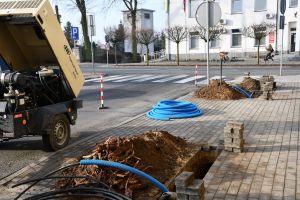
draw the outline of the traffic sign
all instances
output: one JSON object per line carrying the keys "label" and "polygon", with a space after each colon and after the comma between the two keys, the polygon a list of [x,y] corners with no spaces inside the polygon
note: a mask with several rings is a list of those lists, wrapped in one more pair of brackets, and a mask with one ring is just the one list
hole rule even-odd
{"label": "traffic sign", "polygon": [[109,43],[110,37],[109,39],[109,35],[105,35],[105,39],[106,43]]}
{"label": "traffic sign", "polygon": [[[220,20],[222,15],[221,10],[219,3],[213,2],[204,2],[200,4],[200,5],[197,9],[196,13],[196,17],[197,23],[201,26],[206,27],[210,27],[214,26],[218,24]],[[207,3],[209,3],[209,26],[207,23],[207,15],[208,17],[207,8]]]}
{"label": "traffic sign", "polygon": [[286,9],[286,0],[281,0],[280,3],[280,10],[281,14],[283,14],[284,16]]}
{"label": "traffic sign", "polygon": [[77,27],[72,27],[71,34],[72,39],[75,40],[79,40],[79,28]]}
{"label": "traffic sign", "polygon": [[279,25],[279,29],[282,29],[283,31],[285,22],[285,16],[281,15],[280,18]]}
{"label": "traffic sign", "polygon": [[96,29],[95,20],[95,16],[93,15],[88,15],[88,20],[89,34],[92,36],[96,36]]}
{"label": "traffic sign", "polygon": [[108,52],[110,49],[110,44],[108,43],[105,44],[105,48]]}

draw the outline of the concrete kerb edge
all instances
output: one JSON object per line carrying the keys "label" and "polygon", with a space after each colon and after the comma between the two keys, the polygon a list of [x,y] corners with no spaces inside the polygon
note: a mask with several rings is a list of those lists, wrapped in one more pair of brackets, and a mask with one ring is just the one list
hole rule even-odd
{"label": "concrete kerb edge", "polygon": [[[39,165],[40,165],[40,163],[48,159],[52,156],[62,151],[72,147],[80,143],[90,139],[91,138],[95,136],[93,135],[78,141],[68,146],[67,147],[56,152],[54,152],[47,156],[45,156],[41,158],[36,162],[31,163],[29,164],[25,167],[2,179],[0,181],[0,186],[4,186],[6,185],[13,180],[13,179],[29,170]],[[145,116],[145,114],[148,112],[143,112],[145,113],[140,114],[122,122],[112,127],[112,128],[116,128],[126,124],[140,117]],[[173,99],[182,99],[192,94],[192,92],[190,93],[188,93],[182,96],[176,97]]]}

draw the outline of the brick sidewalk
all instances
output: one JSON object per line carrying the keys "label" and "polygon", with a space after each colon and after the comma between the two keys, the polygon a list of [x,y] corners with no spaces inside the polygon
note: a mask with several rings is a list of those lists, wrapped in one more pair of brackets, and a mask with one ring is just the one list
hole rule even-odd
{"label": "brick sidewalk", "polygon": [[[235,101],[209,101],[196,99],[189,95],[180,99],[194,102],[205,111],[205,115],[197,118],[168,121],[155,121],[147,119],[144,115],[137,117],[133,120],[116,127],[101,131],[98,135],[87,138],[58,152],[52,154],[50,157],[42,159],[37,165],[33,165],[24,169],[15,176],[12,180],[8,179],[0,181],[3,185],[0,191],[0,199],[11,199],[19,190],[10,188],[11,185],[19,181],[29,178],[41,176],[61,166],[69,158],[76,157],[89,149],[93,149],[96,142],[100,142],[111,136],[125,136],[138,134],[151,130],[162,130],[167,131],[174,135],[183,137],[192,142],[196,142],[205,145],[217,146],[223,138],[223,129],[227,121],[232,120],[237,120],[245,122],[245,153],[231,153],[223,151],[207,174],[204,179],[206,187],[206,199],[300,199],[300,174],[297,174],[297,169],[300,170],[300,155],[298,160],[299,120],[300,103],[298,100],[300,97],[300,82],[297,82],[298,77],[281,78],[278,84],[280,88],[275,96],[275,100],[271,101],[266,101],[259,99],[249,100],[247,99]],[[48,188],[49,186],[40,184],[40,188]]]}

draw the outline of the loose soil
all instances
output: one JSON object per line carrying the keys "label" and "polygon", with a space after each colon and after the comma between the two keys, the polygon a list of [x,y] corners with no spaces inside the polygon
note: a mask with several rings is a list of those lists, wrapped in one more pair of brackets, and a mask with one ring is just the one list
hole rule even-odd
{"label": "loose soil", "polygon": [[250,78],[251,77],[245,77],[241,84],[240,85],[247,90],[252,92],[255,91],[259,91],[260,89],[260,82],[258,80]]}
{"label": "loose soil", "polygon": [[211,82],[210,80],[210,85],[208,86],[203,87],[199,89],[195,92],[195,97],[210,100],[236,100],[240,99],[245,98],[244,96],[229,85],[224,81],[223,80],[221,85],[219,80],[212,80]]}
{"label": "loose soil", "polygon": [[[123,138],[110,138],[103,143],[97,144],[95,149],[87,155],[77,158],[77,161],[84,159],[99,159],[122,163],[134,167],[151,175],[163,183],[168,183],[169,179],[177,174],[179,169],[182,168],[189,158],[196,152],[195,147],[191,147],[184,139],[173,136],[167,132],[154,132],[150,131],[138,136],[127,137]],[[122,193],[134,199],[155,199],[160,192],[148,182],[128,172],[96,166],[79,166],[67,170],[63,172],[64,175],[73,176],[92,176],[102,181],[117,191]],[[89,184],[88,180],[76,179],[68,180],[60,180],[57,185],[60,189],[69,186],[76,186],[84,184]]]}

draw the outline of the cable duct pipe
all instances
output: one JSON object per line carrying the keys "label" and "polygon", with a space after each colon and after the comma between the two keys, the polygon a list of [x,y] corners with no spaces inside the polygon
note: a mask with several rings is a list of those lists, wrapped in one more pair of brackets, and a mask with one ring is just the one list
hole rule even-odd
{"label": "cable duct pipe", "polygon": [[149,175],[139,170],[134,168],[120,163],[108,161],[102,160],[81,160],[80,163],[80,165],[96,165],[104,167],[116,168],[119,169],[133,173],[143,178],[144,178],[150,182],[155,186],[160,189],[163,193],[165,193],[169,192],[168,188],[156,179]]}

